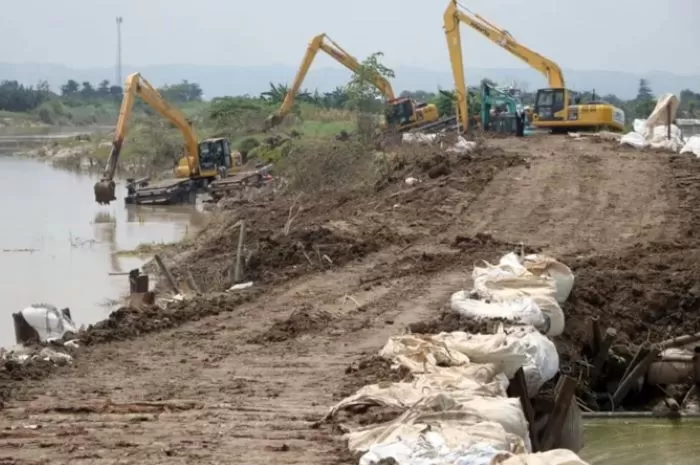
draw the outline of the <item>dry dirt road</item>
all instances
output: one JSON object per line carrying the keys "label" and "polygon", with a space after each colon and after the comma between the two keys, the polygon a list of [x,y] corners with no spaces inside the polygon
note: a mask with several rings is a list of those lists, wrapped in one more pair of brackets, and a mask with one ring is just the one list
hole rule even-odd
{"label": "dry dirt road", "polygon": [[[470,268],[477,259],[494,260],[520,242],[539,247],[581,267],[583,286],[600,287],[597,275],[610,282],[621,276],[606,274],[614,262],[618,272],[628,253],[647,258],[647,244],[672,243],[690,258],[699,256],[695,229],[698,168],[694,160],[654,153],[622,150],[610,143],[552,138],[489,140],[481,159],[450,163],[450,169],[411,188],[401,182],[371,198],[349,200],[336,208],[309,209],[294,228],[301,230],[312,224],[330,225],[358,241],[345,261],[331,248],[323,250],[334,263],[320,270],[311,251],[293,263],[283,241],[257,237],[265,246],[256,274],[280,278],[239,306],[227,297],[187,304],[189,309],[218,307],[223,313],[203,317],[195,311],[181,314],[177,326],[119,341],[95,343],[80,353],[72,367],[61,369],[44,378],[14,382],[0,418],[0,464],[171,464],[182,463],[299,464],[354,463],[335,434],[315,423],[337,399],[374,377],[346,369],[353,363],[378,350],[391,335],[403,332],[408,324],[437,318],[453,291],[468,285]],[[577,283],[572,307],[567,309],[570,326],[577,327],[578,310],[587,315],[591,308],[590,290]],[[198,252],[188,255],[193,268],[205,271],[219,261]],[[230,246],[210,238],[205,249],[230,258]],[[276,229],[288,219],[288,204],[277,215],[268,206],[267,215],[280,217]],[[643,278],[656,282],[664,269]],[[628,269],[624,279],[640,279]],[[665,253],[652,250],[660,264]],[[606,310],[604,301],[595,308]]]}

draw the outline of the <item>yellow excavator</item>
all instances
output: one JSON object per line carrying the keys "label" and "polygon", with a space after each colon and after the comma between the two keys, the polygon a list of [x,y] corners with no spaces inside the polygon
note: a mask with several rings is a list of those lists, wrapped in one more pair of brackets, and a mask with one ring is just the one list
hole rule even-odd
{"label": "yellow excavator", "polygon": [[222,138],[215,138],[198,141],[195,131],[187,117],[179,110],[169,105],[156,89],[138,73],[133,73],[126,78],[123,98],[112,147],[103,176],[94,186],[95,199],[98,204],[107,204],[116,199],[114,178],[118,161],[127,130],[127,124],[131,115],[136,96],[140,96],[146,103],[180,130],[184,138],[184,153],[175,168],[175,178],[149,185],[147,178],[136,180],[127,180],[127,192],[125,203],[158,205],[179,203],[191,201],[196,190],[207,186],[218,177],[226,179],[230,171],[236,171],[232,158],[229,140]]}
{"label": "yellow excavator", "polygon": [[[385,98],[387,107],[385,114],[385,120],[382,124],[383,129],[394,129],[400,132],[420,127],[424,128],[435,123],[439,124],[439,115],[437,107],[433,104],[419,103],[408,97],[402,97],[396,98],[391,84],[382,76],[378,74],[372,77],[372,82]],[[292,86],[290,87],[280,108],[266,120],[265,128],[268,129],[280,123],[291,110],[296,96],[299,91],[309,69],[319,50],[322,50],[353,73],[359,72],[362,66],[360,62],[331,39],[325,34],[319,34],[310,41],[307,50]]]}
{"label": "yellow excavator", "polygon": [[459,4],[457,0],[450,0],[443,17],[444,28],[446,36],[458,101],[458,117],[462,131],[466,132],[468,128],[467,95],[461,46],[460,23],[466,24],[490,40],[525,62],[531,67],[545,75],[549,88],[538,89],[532,117],[532,125],[536,128],[547,129],[553,132],[606,129],[620,131],[624,130],[625,120],[624,111],[606,102],[595,102],[581,103],[580,97],[573,91],[566,89],[562,70],[556,63],[517,42],[510,33],[502,29]]}

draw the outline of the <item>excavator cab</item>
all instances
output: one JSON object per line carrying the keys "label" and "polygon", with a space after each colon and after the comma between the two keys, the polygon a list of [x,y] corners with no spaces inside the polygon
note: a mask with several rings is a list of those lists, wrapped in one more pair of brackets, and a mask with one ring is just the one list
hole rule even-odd
{"label": "excavator cab", "polygon": [[224,167],[228,170],[232,165],[230,144],[227,138],[215,138],[203,140],[199,143],[200,163],[200,171],[209,171],[216,170],[220,167]]}
{"label": "excavator cab", "polygon": [[402,98],[389,102],[386,114],[386,121],[388,126],[400,128],[409,124],[412,122],[415,114],[415,110],[413,102],[408,98]]}
{"label": "excavator cab", "polygon": [[534,112],[538,120],[543,121],[549,121],[564,120],[563,116],[556,117],[556,114],[562,111],[566,108],[568,97],[568,90],[561,88],[548,88],[538,90],[536,97]]}

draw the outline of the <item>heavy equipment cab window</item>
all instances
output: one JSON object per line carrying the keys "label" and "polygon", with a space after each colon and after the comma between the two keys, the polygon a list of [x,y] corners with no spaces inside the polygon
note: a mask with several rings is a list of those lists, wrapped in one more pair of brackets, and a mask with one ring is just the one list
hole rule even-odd
{"label": "heavy equipment cab window", "polygon": [[537,106],[542,106],[547,107],[552,106],[554,95],[553,97],[553,92],[549,91],[541,91],[538,93],[537,100]]}
{"label": "heavy equipment cab window", "polygon": [[233,163],[230,146],[228,139],[223,142],[224,151],[223,156],[223,162],[226,167],[231,167]]}
{"label": "heavy equipment cab window", "polygon": [[411,118],[413,109],[410,101],[406,100],[392,105],[387,116],[387,120],[390,125],[398,125],[405,124],[409,122]]}
{"label": "heavy equipment cab window", "polygon": [[212,168],[215,164],[214,159],[215,155],[212,151],[209,143],[202,143],[200,146],[200,166],[204,169],[208,169]]}
{"label": "heavy equipment cab window", "polygon": [[564,91],[555,91],[554,94],[553,111],[555,112],[559,111],[564,108],[564,103],[565,105],[564,98],[565,96]]}

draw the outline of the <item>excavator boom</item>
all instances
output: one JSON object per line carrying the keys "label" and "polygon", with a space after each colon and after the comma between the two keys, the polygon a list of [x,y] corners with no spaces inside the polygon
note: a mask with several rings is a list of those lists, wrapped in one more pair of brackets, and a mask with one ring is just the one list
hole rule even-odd
{"label": "excavator boom", "polygon": [[199,155],[198,140],[195,132],[185,115],[177,109],[170,106],[155,88],[138,73],[133,73],[127,77],[125,82],[124,93],[111,150],[107,164],[101,180],[94,185],[95,201],[100,204],[107,204],[116,198],[114,177],[121,150],[127,131],[127,125],[131,116],[136,96],[140,96],[148,105],[178,128],[183,135],[185,143],[185,152],[184,157],[188,170],[187,176],[195,176],[199,168]]}
{"label": "excavator boom", "polygon": [[[322,50],[353,73],[357,73],[361,71],[362,67],[361,63],[330,38],[324,33],[316,36],[310,41],[303,59],[292,86],[288,90],[280,109],[270,117],[267,122],[267,128],[274,126],[280,123],[291,110],[293,106],[294,100],[299,91],[308,72],[319,50]],[[387,100],[395,100],[395,95],[392,86],[384,77],[378,74],[367,77],[372,80],[373,85],[382,93]]]}
{"label": "excavator boom", "polygon": [[581,104],[575,93],[566,89],[562,70],[554,61],[541,55],[516,41],[508,31],[500,28],[477,14],[471,12],[455,0],[450,0],[443,17],[444,26],[458,99],[458,115],[463,132],[468,129],[468,107],[466,87],[464,76],[459,23],[466,24],[494,43],[503,48],[545,76],[548,83],[548,88],[538,90],[532,122],[533,126],[558,132],[570,130],[581,130],[606,128],[622,131],[625,123],[624,111],[606,103]]}
{"label": "excavator boom", "polygon": [[509,32],[496,26],[479,15],[471,12],[466,7],[459,5],[458,0],[450,0],[444,16],[445,31],[449,38],[450,34],[459,36],[458,27],[460,22],[469,26],[493,42],[505,49],[518,58],[525,62],[531,67],[547,77],[549,88],[566,88],[561,68],[553,61],[517,42]]}

